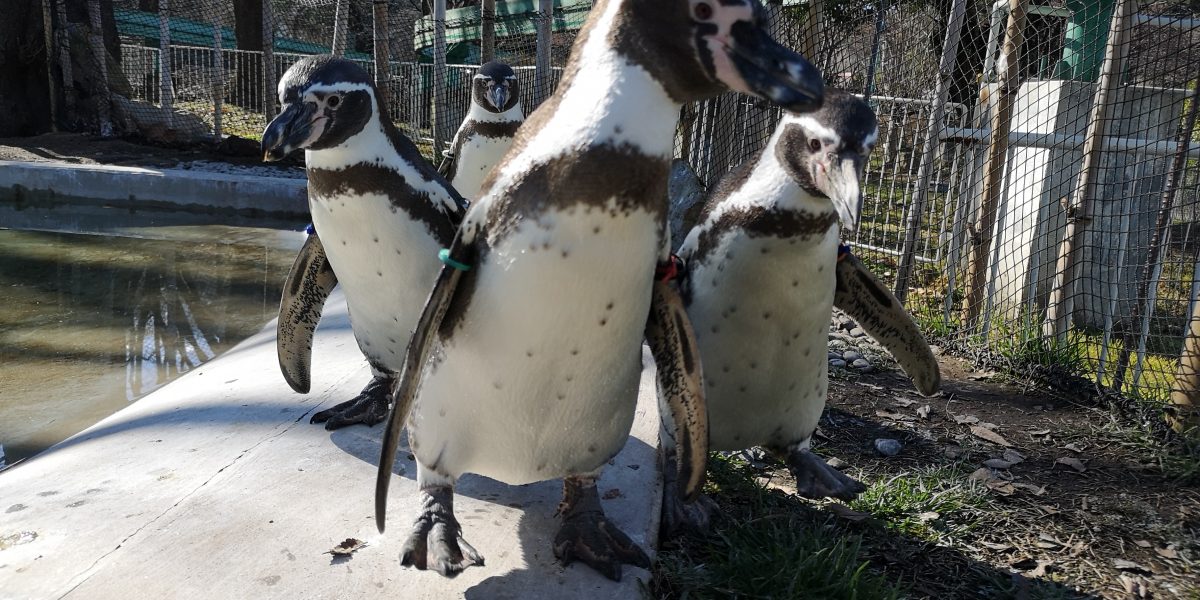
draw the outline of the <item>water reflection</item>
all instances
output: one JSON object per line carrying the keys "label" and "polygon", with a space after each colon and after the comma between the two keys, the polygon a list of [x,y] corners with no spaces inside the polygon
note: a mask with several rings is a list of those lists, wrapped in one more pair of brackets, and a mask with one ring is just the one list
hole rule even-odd
{"label": "water reflection", "polygon": [[208,225],[154,228],[154,239],[0,229],[0,441],[10,464],[63,439],[211,359],[258,330],[277,313],[280,285],[303,237],[300,233],[256,228]]}

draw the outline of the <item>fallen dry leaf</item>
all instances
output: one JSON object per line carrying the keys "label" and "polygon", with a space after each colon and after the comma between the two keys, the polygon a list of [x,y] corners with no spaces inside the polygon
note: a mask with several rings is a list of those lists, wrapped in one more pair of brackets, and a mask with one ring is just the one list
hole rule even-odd
{"label": "fallen dry leaf", "polygon": [[1015,465],[1024,461],[1025,457],[1020,453],[1012,449],[1006,449],[1002,455],[1003,460]]}
{"label": "fallen dry leaf", "polygon": [[979,422],[978,418],[972,415],[955,415],[954,418],[955,422],[959,424],[974,424]]}
{"label": "fallen dry leaf", "polygon": [[971,433],[977,437],[1005,447],[1010,447],[1013,445],[1002,436],[996,432],[978,425],[973,425],[970,429]]}
{"label": "fallen dry leaf", "polygon": [[898,397],[894,399],[894,403],[902,407],[907,408],[918,403],[916,400],[906,398]]}
{"label": "fallen dry leaf", "polygon": [[1139,577],[1132,577],[1122,574],[1119,578],[1122,583],[1125,590],[1132,598],[1150,598],[1150,593],[1149,588],[1146,581]]}
{"label": "fallen dry leaf", "polygon": [[981,541],[980,544],[992,550],[997,551],[1006,551],[1012,548],[1012,546],[1008,544],[1002,543],[994,543],[985,541]]}
{"label": "fallen dry leaf", "polygon": [[366,545],[366,543],[355,538],[347,538],[329,551],[326,553],[338,556],[347,556],[352,554]]}
{"label": "fallen dry leaf", "polygon": [[924,419],[928,419],[931,412],[931,406],[927,404],[918,408],[916,412],[919,418]]}
{"label": "fallen dry leaf", "polygon": [[1152,548],[1152,543],[1146,540],[1135,540],[1133,543],[1138,546],[1144,548]]}
{"label": "fallen dry leaf", "polygon": [[1174,547],[1169,546],[1165,548],[1155,548],[1155,552],[1160,556],[1166,559],[1178,559],[1179,555],[1177,551]]}
{"label": "fallen dry leaf", "polygon": [[1034,484],[1013,482],[1013,486],[1015,487],[1029,492],[1036,496],[1044,495],[1047,489],[1043,486],[1039,486]]}
{"label": "fallen dry leaf", "polygon": [[991,469],[985,467],[981,467],[968,476],[968,481],[984,482],[984,483],[997,480]]}
{"label": "fallen dry leaf", "polygon": [[1036,568],[1028,574],[1033,577],[1044,577],[1053,565],[1053,561],[1047,560],[1038,560]]}
{"label": "fallen dry leaf", "polygon": [[1119,570],[1126,571],[1142,572],[1147,574],[1151,572],[1148,568],[1135,562],[1124,559],[1119,559],[1113,559],[1114,567]]}
{"label": "fallen dry leaf", "polygon": [[1055,507],[1048,505],[1040,505],[1038,506],[1045,514],[1049,515],[1060,514],[1061,511]]}
{"label": "fallen dry leaf", "polygon": [[1026,432],[1031,436],[1045,436],[1051,433],[1051,429],[1042,429],[1040,430],[1033,430]]}
{"label": "fallen dry leaf", "polygon": [[1013,466],[1013,463],[1007,461],[1002,459],[995,458],[991,459],[985,460],[982,464],[990,468],[997,469],[1008,469]]}
{"label": "fallen dry leaf", "polygon": [[882,418],[895,421],[910,421],[914,420],[914,417],[886,410],[875,410],[875,416]]}
{"label": "fallen dry leaf", "polygon": [[1082,453],[1087,447],[1082,447],[1074,443],[1068,443],[1063,446],[1064,449],[1067,449],[1077,453]]}
{"label": "fallen dry leaf", "polygon": [[1071,457],[1061,457],[1056,459],[1055,464],[1062,464],[1070,467],[1078,472],[1082,473],[1086,471],[1087,467],[1078,459]]}
{"label": "fallen dry leaf", "polygon": [[856,511],[843,504],[834,502],[826,505],[829,510],[841,518],[854,522],[858,522],[871,517],[870,513]]}
{"label": "fallen dry leaf", "polygon": [[939,518],[940,514],[934,511],[930,511],[928,512],[924,512],[917,515],[917,519],[921,522],[927,522],[935,520]]}

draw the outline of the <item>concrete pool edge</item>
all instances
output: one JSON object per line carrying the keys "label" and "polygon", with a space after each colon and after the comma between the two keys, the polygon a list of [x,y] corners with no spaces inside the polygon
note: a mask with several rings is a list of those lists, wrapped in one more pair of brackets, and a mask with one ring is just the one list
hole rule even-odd
{"label": "concrete pool edge", "polygon": [[308,212],[306,179],[188,170],[45,162],[0,161],[0,201],[15,203],[72,203],[87,202],[111,204],[124,208],[166,208],[208,212],[227,212],[244,216],[294,217]]}
{"label": "concrete pool edge", "polygon": [[[389,536],[375,534],[371,493],[382,428],[353,427],[331,433],[307,423],[312,412],[352,396],[370,376],[351,333],[343,297],[337,291],[328,304],[314,347],[314,393],[298,396],[284,384],[275,364],[274,324],[225,353],[76,436],[0,474],[1,539],[16,533],[24,541],[0,551],[0,598],[127,598],[131,584],[144,596],[181,598],[238,597],[325,598],[388,594],[419,598],[636,598],[650,573],[627,567],[623,581],[615,584],[582,565],[559,567],[551,550],[560,485],[557,481],[510,487],[472,475],[461,480],[455,507],[467,538],[488,560],[453,579],[400,567],[397,554],[417,502],[414,465],[401,450],[390,495]],[[661,483],[657,458],[658,416],[652,365],[647,364],[641,383],[638,409],[629,444],[610,462],[599,483],[609,518],[651,553],[657,536]],[[368,543],[348,559],[329,556],[326,551],[350,536]]]}

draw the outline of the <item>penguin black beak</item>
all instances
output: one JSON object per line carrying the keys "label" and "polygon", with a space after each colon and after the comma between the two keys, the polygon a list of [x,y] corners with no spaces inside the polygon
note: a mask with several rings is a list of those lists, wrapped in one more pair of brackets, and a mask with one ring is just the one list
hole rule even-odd
{"label": "penguin black beak", "polygon": [[316,122],[324,119],[316,118],[317,104],[310,102],[293,102],[285,105],[283,111],[270,122],[264,131],[261,144],[263,160],[268,162],[281,160],[294,151],[308,146],[323,133],[324,127],[313,127]]}
{"label": "penguin black beak", "polygon": [[854,151],[848,151],[835,156],[828,166],[820,165],[828,169],[825,174],[827,182],[826,190],[839,216],[843,236],[853,235],[857,229],[863,202],[861,179],[865,166],[866,158]]}
{"label": "penguin black beak", "polygon": [[503,111],[508,99],[509,90],[507,84],[496,84],[490,91],[488,97],[489,100],[497,111]]}
{"label": "penguin black beak", "polygon": [[767,99],[785,109],[795,112],[809,112],[821,107],[824,94],[824,84],[820,72],[802,56],[776,42],[762,26],[745,21],[734,23],[730,31],[731,44],[726,48],[730,59],[745,84],[745,90],[740,86],[730,85],[735,89]]}

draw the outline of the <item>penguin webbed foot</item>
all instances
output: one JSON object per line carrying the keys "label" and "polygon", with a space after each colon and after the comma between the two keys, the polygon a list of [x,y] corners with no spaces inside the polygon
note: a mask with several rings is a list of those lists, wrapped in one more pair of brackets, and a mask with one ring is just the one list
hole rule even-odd
{"label": "penguin webbed foot", "polygon": [[802,449],[794,446],[783,451],[772,449],[785,463],[795,479],[797,494],[810,499],[836,498],[847,501],[852,500],[867,489],[865,485],[829,465],[817,455],[807,449]]}
{"label": "penguin webbed foot", "polygon": [[359,394],[352,399],[325,410],[315,413],[309,421],[313,424],[325,423],[325,430],[336,430],[350,425],[361,424],[371,427],[386,419],[388,415],[393,376],[380,376],[376,375]]}
{"label": "penguin webbed foot", "polygon": [[578,559],[610,579],[620,581],[622,573],[622,564],[629,564],[646,569],[652,566],[646,553],[625,534],[607,519],[600,505],[600,499],[593,478],[568,477],[564,479],[564,496],[557,513],[562,517],[561,526],[554,540],[553,553],[565,566]]}
{"label": "penguin webbed foot", "polygon": [[720,510],[716,502],[707,495],[701,494],[692,502],[686,502],[679,486],[675,452],[671,449],[665,452],[663,471],[663,486],[662,527],[661,538],[668,539],[684,536],[704,537],[709,533],[713,522],[720,516]]}
{"label": "penguin webbed foot", "polygon": [[484,564],[484,558],[462,537],[461,528],[453,513],[453,487],[430,488],[421,490],[422,508],[401,551],[401,564],[422,570],[431,569],[447,577],[453,577],[470,566]]}

